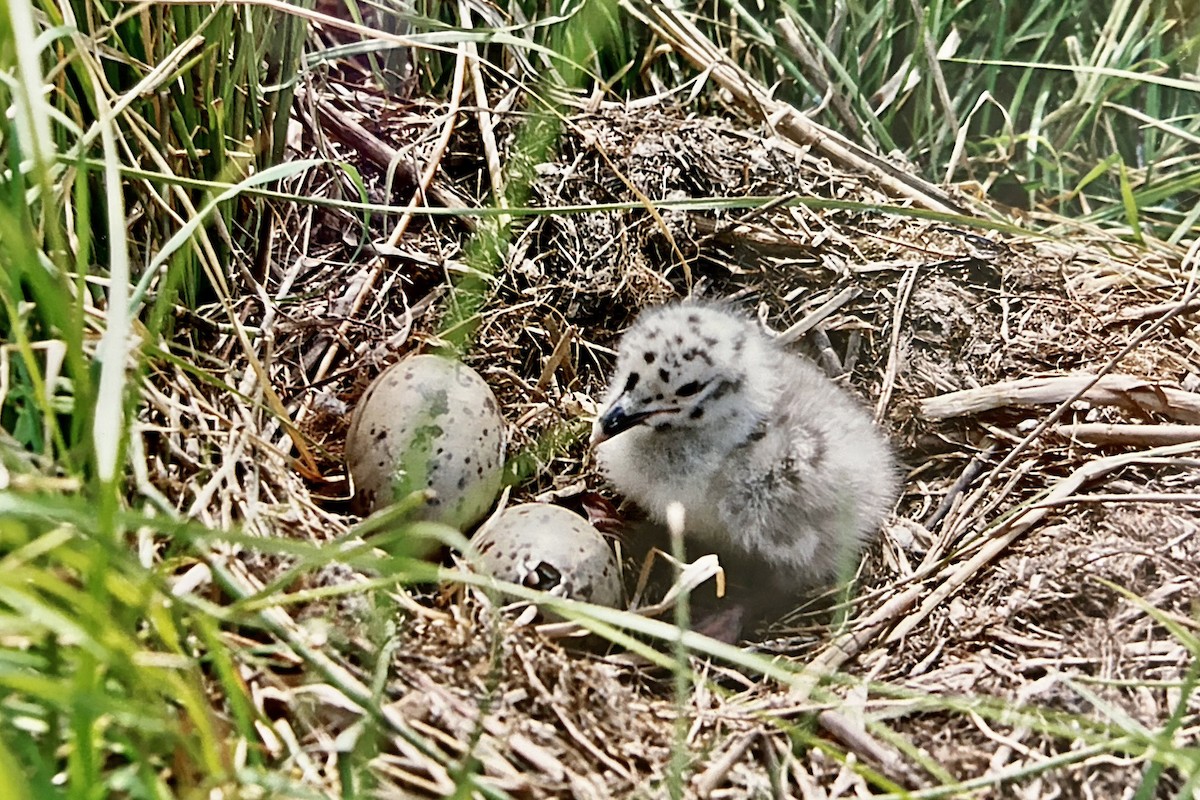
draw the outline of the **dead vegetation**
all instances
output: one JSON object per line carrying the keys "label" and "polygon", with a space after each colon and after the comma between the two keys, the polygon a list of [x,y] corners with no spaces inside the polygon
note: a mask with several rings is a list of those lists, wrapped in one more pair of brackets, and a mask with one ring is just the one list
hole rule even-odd
{"label": "dead vegetation", "polygon": [[[1091,230],[1063,239],[1015,233],[970,198],[950,195],[872,163],[833,157],[822,141],[761,124],[761,109],[710,117],[661,103],[641,110],[603,105],[567,117],[550,161],[537,165],[529,205],[570,211],[520,218],[487,286],[469,359],[501,397],[513,450],[537,455],[518,493],[571,503],[600,488],[579,433],[605,376],[614,338],[639,308],[695,292],[735,300],[853,386],[893,435],[909,475],[894,518],[871,553],[841,629],[800,615],[764,630],[756,650],[835,673],[822,694],[696,658],[697,684],[686,705],[687,795],[833,797],[898,787],[984,789],[998,796],[1118,797],[1147,766],[1139,743],[1123,739],[1132,726],[1155,732],[1180,714],[1179,741],[1195,735],[1197,699],[1179,688],[1195,665],[1177,630],[1194,635],[1198,574],[1196,456],[1200,410],[1194,253],[1146,251]],[[182,371],[159,374],[149,390],[150,481],[176,507],[213,526],[325,543],[346,535],[352,526],[340,454],[347,411],[379,369],[437,339],[454,283],[473,268],[463,254],[479,218],[395,214],[372,217],[366,230],[348,210],[279,204],[275,254],[265,275],[242,274],[243,321],[259,332],[249,352],[214,323],[210,343],[234,389],[197,383]],[[365,687],[380,674],[387,726],[374,763],[382,796],[447,796],[458,783],[457,766],[475,758],[480,785],[521,797],[665,796],[677,711],[666,675],[599,650],[570,647],[495,612],[480,595],[456,591],[413,601],[386,621],[369,604],[283,606],[281,625]],[[402,206],[425,174],[427,203],[486,206],[490,159],[509,160],[516,119],[419,103],[404,106],[334,73],[308,89],[296,156],[324,153],[357,165],[373,199]],[[354,744],[361,709],[328,673],[287,663],[244,676],[274,729],[274,753],[312,786],[338,792],[332,753]],[[235,547],[220,554],[250,590],[274,581],[282,561]],[[290,188],[309,197],[354,197],[332,169]],[[368,576],[328,570],[287,587],[353,586]],[[275,391],[311,449],[307,454],[267,407]],[[251,358],[264,365],[271,389],[254,384]],[[974,225],[945,216],[968,208],[984,222]],[[777,203],[677,201],[777,197]],[[389,192],[387,169],[394,160],[403,167]],[[903,211],[933,206],[944,212],[931,218]],[[389,630],[381,651],[371,625]]]}

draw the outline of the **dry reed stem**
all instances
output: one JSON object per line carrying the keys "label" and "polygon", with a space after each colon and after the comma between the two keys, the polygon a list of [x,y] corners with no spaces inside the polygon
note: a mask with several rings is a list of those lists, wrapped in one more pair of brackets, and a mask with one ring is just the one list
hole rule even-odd
{"label": "dry reed stem", "polygon": [[1046,404],[1057,404],[1070,400],[1117,407],[1145,415],[1161,414],[1190,423],[1200,422],[1200,395],[1165,385],[1161,382],[1124,375],[1106,375],[1082,374],[1072,376],[1024,378],[927,398],[918,402],[919,415],[924,419],[933,421],[978,414],[1004,407],[1025,407]]}
{"label": "dry reed stem", "polygon": [[900,353],[899,345],[905,311],[912,293],[918,272],[916,266],[906,270],[897,288],[890,328],[890,342],[881,391],[875,406],[873,417],[877,424],[883,421],[895,386],[899,367]]}
{"label": "dry reed stem", "polygon": [[[314,103],[322,123],[328,127],[336,138],[383,170],[394,170],[401,180],[403,186],[418,195],[423,194],[432,204],[447,208],[472,208],[474,204],[466,197],[444,182],[434,179],[429,181],[428,185],[423,185],[424,174],[418,167],[415,159],[406,156],[357,122],[351,119],[328,102],[319,98],[314,98]],[[477,226],[474,217],[464,216],[456,219],[469,229]]]}
{"label": "dry reed stem", "polygon": [[821,57],[811,51],[804,41],[795,23],[789,17],[781,17],[776,21],[776,25],[785,44],[796,57],[800,68],[807,79],[811,81],[817,92],[823,95],[822,104],[828,103],[851,136],[857,141],[864,141],[868,135],[859,123],[842,88],[835,83],[826,70]]}
{"label": "dry reed stem", "polygon": [[1162,424],[1088,423],[1075,423],[1058,426],[1052,430],[1056,435],[1069,440],[1093,445],[1154,447],[1196,441],[1200,441],[1200,425]]}

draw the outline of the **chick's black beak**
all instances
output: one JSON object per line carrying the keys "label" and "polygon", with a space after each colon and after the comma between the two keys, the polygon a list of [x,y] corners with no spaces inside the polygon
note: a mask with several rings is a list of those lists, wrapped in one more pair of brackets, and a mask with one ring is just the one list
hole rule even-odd
{"label": "chick's black beak", "polygon": [[655,413],[655,411],[645,411],[629,414],[619,400],[614,403],[602,414],[598,417],[594,424],[590,444],[593,448],[619,434],[636,426]]}

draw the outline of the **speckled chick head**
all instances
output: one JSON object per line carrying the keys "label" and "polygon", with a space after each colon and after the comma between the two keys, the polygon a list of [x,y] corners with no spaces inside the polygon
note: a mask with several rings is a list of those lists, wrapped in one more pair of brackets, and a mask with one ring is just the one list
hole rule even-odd
{"label": "speckled chick head", "polygon": [[748,320],[718,306],[686,303],[651,309],[643,313],[621,339],[616,369],[593,429],[592,444],[598,444],[640,425],[658,432],[721,429],[733,420],[764,413],[773,400],[767,350],[773,346]]}

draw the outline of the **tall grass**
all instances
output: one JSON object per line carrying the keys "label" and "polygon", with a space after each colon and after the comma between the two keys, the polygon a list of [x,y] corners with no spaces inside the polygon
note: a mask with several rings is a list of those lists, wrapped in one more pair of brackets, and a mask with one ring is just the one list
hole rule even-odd
{"label": "tall grass", "polygon": [[[0,104],[7,112],[0,136],[5,171],[0,209],[0,456],[0,761],[6,797],[171,797],[244,783],[236,774],[263,764],[251,705],[221,632],[229,623],[217,610],[175,599],[161,566],[138,560],[134,532],[166,534],[176,524],[138,492],[127,468],[142,365],[141,343],[173,349],[188,333],[171,329],[176,305],[192,306],[228,293],[227,266],[254,253],[257,207],[235,198],[202,220],[207,191],[187,188],[179,179],[232,181],[279,158],[304,29],[302,21],[266,9],[83,2],[57,5],[13,0],[0,18]],[[160,269],[149,267],[186,220],[198,220],[188,244]],[[133,303],[132,290],[139,280],[150,295],[148,308]]]}
{"label": "tall grass", "polygon": [[[764,11],[735,0],[713,2],[714,36],[729,44],[741,39],[743,59],[753,62],[752,73],[783,78],[779,91],[832,127],[875,141],[882,151],[899,150],[932,180],[977,181],[994,199],[1027,210],[1042,210],[1125,227],[1134,238],[1143,232],[1174,243],[1194,235],[1194,203],[1200,181],[1200,83],[1196,78],[1200,20],[1167,0],[1094,4],[1053,0],[1003,0],[997,3],[894,0],[882,3],[769,2]],[[1123,191],[1133,200],[1133,209],[1121,200]]]}

